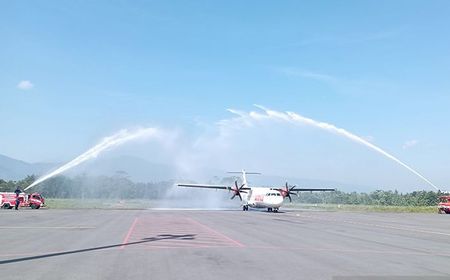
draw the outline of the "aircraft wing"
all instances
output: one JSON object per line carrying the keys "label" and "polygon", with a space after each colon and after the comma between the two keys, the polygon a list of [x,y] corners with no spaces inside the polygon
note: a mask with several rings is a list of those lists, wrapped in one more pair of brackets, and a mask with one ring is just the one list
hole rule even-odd
{"label": "aircraft wing", "polygon": [[294,189],[290,189],[290,191],[295,192],[302,192],[311,191],[309,192],[318,191],[336,191],[336,189],[334,188],[292,188]]}
{"label": "aircraft wing", "polygon": [[196,184],[177,184],[177,186],[182,187],[200,188],[215,189],[219,189],[230,190],[231,188],[227,186],[221,185],[214,185]]}

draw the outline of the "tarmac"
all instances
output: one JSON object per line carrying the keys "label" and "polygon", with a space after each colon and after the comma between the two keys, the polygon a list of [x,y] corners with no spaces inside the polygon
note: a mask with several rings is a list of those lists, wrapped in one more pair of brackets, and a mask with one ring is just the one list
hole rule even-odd
{"label": "tarmac", "polygon": [[1,279],[206,279],[336,279],[450,279],[450,215],[334,212],[299,210],[289,210],[279,213],[270,213],[262,211],[146,210],[60,210],[50,209],[28,210],[0,210],[0,266],[3,275]]}

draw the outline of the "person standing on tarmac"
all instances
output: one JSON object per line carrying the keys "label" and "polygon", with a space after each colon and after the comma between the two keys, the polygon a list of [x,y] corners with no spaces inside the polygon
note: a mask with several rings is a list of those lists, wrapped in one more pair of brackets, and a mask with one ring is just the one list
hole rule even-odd
{"label": "person standing on tarmac", "polygon": [[20,190],[19,186],[18,186],[15,191],[14,191],[16,195],[15,206],[15,210],[18,210],[19,204],[20,204],[19,195],[22,191]]}

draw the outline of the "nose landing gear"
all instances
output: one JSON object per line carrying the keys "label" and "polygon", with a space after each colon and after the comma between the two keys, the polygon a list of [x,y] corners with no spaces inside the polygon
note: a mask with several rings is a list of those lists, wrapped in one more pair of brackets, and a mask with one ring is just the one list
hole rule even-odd
{"label": "nose landing gear", "polygon": [[243,205],[243,211],[248,211],[248,205]]}

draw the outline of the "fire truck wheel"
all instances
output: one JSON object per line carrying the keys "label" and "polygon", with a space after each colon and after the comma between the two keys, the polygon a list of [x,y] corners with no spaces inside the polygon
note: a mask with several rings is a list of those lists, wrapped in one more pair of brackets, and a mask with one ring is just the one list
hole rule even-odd
{"label": "fire truck wheel", "polygon": [[38,209],[39,208],[36,204],[32,204],[29,206],[33,209]]}
{"label": "fire truck wheel", "polygon": [[10,205],[6,203],[5,203],[2,208],[6,209],[10,209]]}

